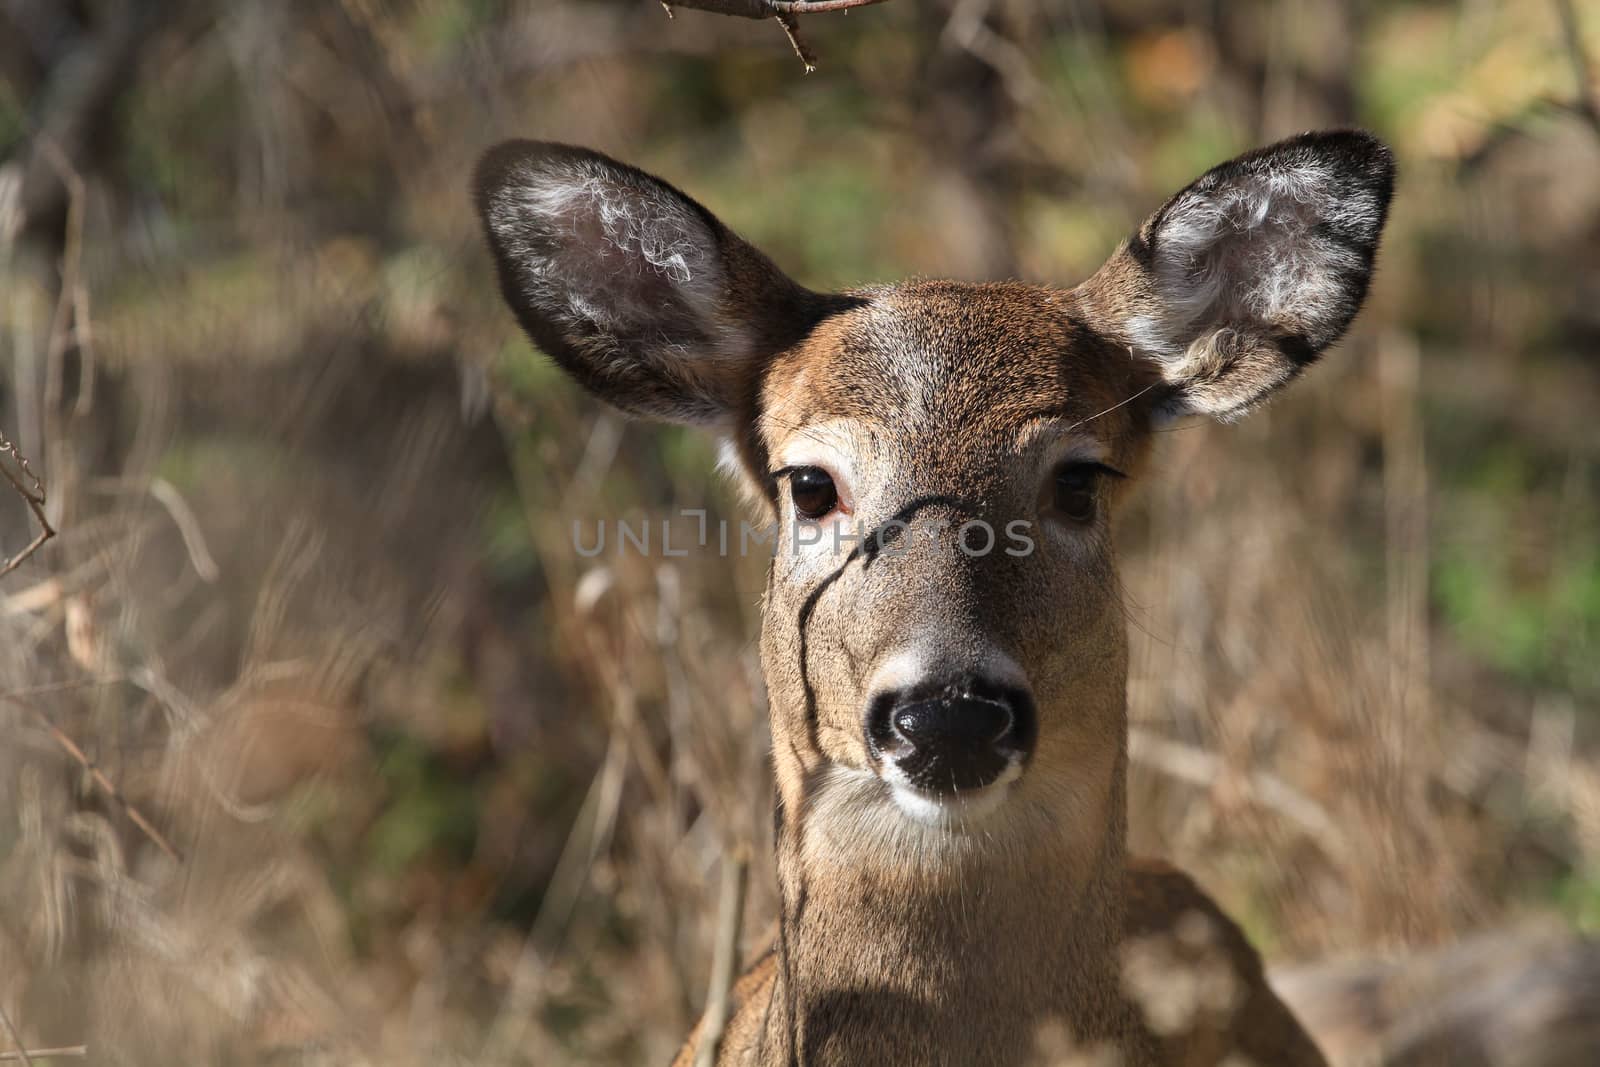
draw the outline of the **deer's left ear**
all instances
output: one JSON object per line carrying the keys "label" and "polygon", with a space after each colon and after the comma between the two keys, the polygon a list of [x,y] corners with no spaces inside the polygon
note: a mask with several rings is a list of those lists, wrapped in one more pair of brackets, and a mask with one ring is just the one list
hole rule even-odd
{"label": "deer's left ear", "polygon": [[1306,133],[1216,166],[1167,202],[1077,292],[1089,325],[1154,364],[1167,384],[1162,408],[1169,414],[1200,413],[1231,421],[1295,377],[1346,330],[1366,295],[1394,183],[1394,156],[1383,143],[1363,131]]}

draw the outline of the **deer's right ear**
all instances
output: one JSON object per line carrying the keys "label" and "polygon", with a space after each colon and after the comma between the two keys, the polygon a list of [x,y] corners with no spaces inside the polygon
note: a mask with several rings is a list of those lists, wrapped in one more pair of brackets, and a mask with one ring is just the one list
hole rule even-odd
{"label": "deer's right ear", "polygon": [[694,201],[658,179],[593,151],[557,144],[513,140],[488,151],[474,176],[477,205],[496,262],[503,294],[532,340],[593,394],[629,413],[690,423],[724,424],[753,395],[764,358],[799,339],[826,311],[826,299],[796,285]]}

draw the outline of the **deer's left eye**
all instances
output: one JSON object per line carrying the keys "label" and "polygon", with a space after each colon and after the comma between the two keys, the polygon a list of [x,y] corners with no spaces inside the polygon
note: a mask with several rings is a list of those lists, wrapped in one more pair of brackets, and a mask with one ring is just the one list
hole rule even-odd
{"label": "deer's left eye", "polygon": [[1058,468],[1054,477],[1053,498],[1053,509],[1068,520],[1085,525],[1093,521],[1097,514],[1101,481],[1107,475],[1121,475],[1102,464],[1090,462],[1068,462]]}

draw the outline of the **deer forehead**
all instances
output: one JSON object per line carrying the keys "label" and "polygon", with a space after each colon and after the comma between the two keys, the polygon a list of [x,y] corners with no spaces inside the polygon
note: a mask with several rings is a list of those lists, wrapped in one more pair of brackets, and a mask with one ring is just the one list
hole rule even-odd
{"label": "deer forehead", "polygon": [[807,448],[864,453],[864,461],[910,453],[927,466],[947,469],[981,459],[1016,455],[1060,433],[1076,437],[1098,458],[1131,462],[1138,445],[1125,403],[1141,389],[1137,364],[1081,323],[1069,293],[1029,285],[916,282],[858,293],[862,303],[823,322],[803,342],[774,360],[761,389],[757,427],[770,454],[784,463],[806,462]]}

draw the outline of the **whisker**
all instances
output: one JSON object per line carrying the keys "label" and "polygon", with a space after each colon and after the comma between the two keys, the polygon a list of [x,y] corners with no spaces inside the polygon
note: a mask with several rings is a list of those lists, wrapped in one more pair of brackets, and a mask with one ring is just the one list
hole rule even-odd
{"label": "whisker", "polygon": [[1142,389],[1107,408],[1083,419],[1069,427],[1066,432],[1070,432],[1113,412],[1137,400],[1162,383],[1156,380]]}

